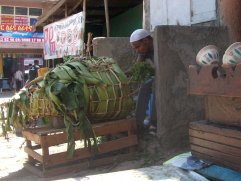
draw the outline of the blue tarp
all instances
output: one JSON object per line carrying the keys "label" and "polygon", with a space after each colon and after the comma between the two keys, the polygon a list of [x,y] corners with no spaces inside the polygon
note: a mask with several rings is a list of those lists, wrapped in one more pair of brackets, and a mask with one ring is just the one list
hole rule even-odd
{"label": "blue tarp", "polygon": [[209,179],[213,180],[228,181],[241,181],[241,173],[238,172],[227,168],[216,165],[212,165],[210,166],[205,168],[199,169],[201,170],[196,170],[196,172],[204,176]]}

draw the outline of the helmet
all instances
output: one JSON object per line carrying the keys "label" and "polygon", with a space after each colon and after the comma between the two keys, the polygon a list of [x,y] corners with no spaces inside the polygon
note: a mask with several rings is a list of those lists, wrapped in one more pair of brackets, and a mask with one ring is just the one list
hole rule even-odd
{"label": "helmet", "polygon": [[227,65],[234,66],[239,63],[241,63],[241,42],[236,42],[234,43],[229,46],[225,52],[224,56],[223,54],[223,58],[222,60],[224,65]]}
{"label": "helmet", "polygon": [[209,65],[214,63],[218,63],[219,61],[219,57],[218,48],[214,45],[210,45],[203,47],[198,53],[196,57],[196,61],[198,65],[202,66]]}

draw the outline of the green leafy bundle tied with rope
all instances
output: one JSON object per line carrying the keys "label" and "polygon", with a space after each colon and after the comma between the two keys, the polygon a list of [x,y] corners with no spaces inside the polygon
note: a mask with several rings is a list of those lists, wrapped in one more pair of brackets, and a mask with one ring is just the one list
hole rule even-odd
{"label": "green leafy bundle tied with rope", "polygon": [[135,81],[140,82],[144,82],[146,80],[150,79],[154,74],[154,70],[151,66],[150,63],[149,63],[145,61],[141,61],[137,62],[133,65],[131,69],[132,79]]}
{"label": "green leafy bundle tied with rope", "polygon": [[91,140],[95,138],[91,123],[124,118],[129,114],[133,107],[133,102],[129,83],[127,77],[113,59],[105,57],[91,58],[79,58],[67,57],[64,64],[59,65],[50,71],[45,75],[44,79],[37,83],[38,88],[31,94],[29,104],[30,109],[28,117],[33,119],[38,118],[48,117],[52,114],[62,116],[64,117],[64,122],[68,138],[68,156],[71,157],[75,149],[74,130],[79,129],[82,139],[86,140],[87,146],[91,146]]}

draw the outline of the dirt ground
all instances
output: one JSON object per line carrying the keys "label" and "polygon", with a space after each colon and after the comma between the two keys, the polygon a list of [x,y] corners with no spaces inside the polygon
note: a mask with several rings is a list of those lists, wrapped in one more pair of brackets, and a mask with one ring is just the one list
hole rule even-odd
{"label": "dirt ground", "polygon": [[[27,161],[27,155],[24,151],[25,142],[23,137],[18,137],[13,133],[8,133],[8,139],[6,139],[2,136],[0,136],[0,180],[13,181],[30,181],[57,180],[69,178],[75,178],[90,175],[97,174],[106,173],[124,170],[140,168],[149,166],[158,165],[162,165],[162,162],[172,155],[175,155],[175,153],[163,153],[158,141],[156,137],[142,131],[142,136],[138,138],[138,145],[132,161],[114,162],[111,165],[88,169],[78,172],[74,172],[60,175],[55,177],[41,178],[25,169],[24,165]],[[12,92],[4,92],[0,94],[0,103],[8,100],[13,94]]]}
{"label": "dirt ground", "polygon": [[24,138],[18,137],[14,134],[10,133],[7,140],[3,137],[0,137],[0,148],[1,152],[0,157],[0,180],[13,181],[17,181],[21,180],[25,181],[29,181],[36,180],[34,181],[51,180],[58,180],[62,179],[80,177],[88,175],[99,174],[131,169],[139,168],[154,165],[161,165],[163,158],[158,156],[158,154],[154,154],[159,148],[154,144],[148,146],[148,150],[142,150],[138,147],[135,155],[131,161],[124,161],[120,163],[115,162],[111,165],[94,168],[85,170],[75,173],[64,174],[59,176],[46,178],[41,178],[25,169],[24,164],[27,160],[27,155],[24,151]]}

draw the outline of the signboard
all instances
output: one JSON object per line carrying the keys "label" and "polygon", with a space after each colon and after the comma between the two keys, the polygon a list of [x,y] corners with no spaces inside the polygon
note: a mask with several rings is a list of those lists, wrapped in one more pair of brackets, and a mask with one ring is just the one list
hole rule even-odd
{"label": "signboard", "polygon": [[10,15],[1,15],[1,24],[6,25],[10,25],[14,24],[14,16]]}
{"label": "signboard", "polygon": [[41,58],[24,58],[24,65],[26,66],[30,64],[34,65],[34,60],[38,60],[39,64],[39,65],[43,65],[43,59]]}
{"label": "signboard", "polygon": [[0,31],[0,42],[30,42],[34,43],[37,42],[35,43],[43,42],[43,33],[33,32],[27,32],[11,31]]}
{"label": "signboard", "polygon": [[0,24],[0,31],[25,31],[30,32],[34,29],[33,28],[32,26],[18,25],[6,25]]}
{"label": "signboard", "polygon": [[28,25],[28,16],[24,16],[16,15],[15,18],[15,25],[26,25],[24,26]]}
{"label": "signboard", "polygon": [[83,13],[81,12],[79,13],[62,20],[48,25],[44,27],[44,59],[52,59],[61,58],[68,55],[80,55],[82,51],[83,43],[82,34],[83,36],[84,26],[84,22]]}

